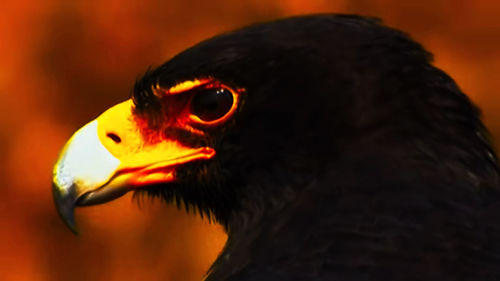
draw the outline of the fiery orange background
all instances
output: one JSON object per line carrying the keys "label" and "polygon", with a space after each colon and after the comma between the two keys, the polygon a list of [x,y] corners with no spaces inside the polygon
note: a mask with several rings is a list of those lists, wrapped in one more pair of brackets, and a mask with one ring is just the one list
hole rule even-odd
{"label": "fiery orange background", "polygon": [[0,280],[200,280],[225,242],[225,236],[219,227],[169,206],[146,202],[140,208],[129,196],[105,205],[77,210],[77,218],[81,231],[80,236],[74,236],[60,221],[52,204],[51,189],[51,170],[59,150],[73,131],[112,105],[126,99],[136,78],[150,65],[158,65],[178,52],[207,37],[257,21],[269,20],[290,15],[323,12],[355,13],[380,17],[389,25],[405,30],[435,54],[436,64],[453,76],[464,91],[483,109],[485,121],[496,139],[500,139],[500,99],[497,94],[500,88],[500,1],[435,0],[417,1],[383,0],[379,1],[357,0],[292,0],[198,1],[192,0],[148,1],[120,0],[93,1],[43,0],[8,0],[1,3],[0,32],[0,169],[1,186],[0,203]]}

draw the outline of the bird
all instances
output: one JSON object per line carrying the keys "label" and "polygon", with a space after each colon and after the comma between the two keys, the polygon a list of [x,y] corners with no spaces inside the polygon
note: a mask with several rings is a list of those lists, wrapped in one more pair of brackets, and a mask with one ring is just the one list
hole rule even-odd
{"label": "bird", "polygon": [[477,281],[500,280],[500,222],[498,164],[489,132],[481,120],[481,113],[450,76],[433,65],[433,55],[406,33],[387,26],[378,18],[341,14],[317,14],[292,17],[254,24],[207,39],[180,53],[158,67],[149,69],[137,79],[129,99],[112,107],[76,132],[65,145],[53,170],[52,190],[56,208],[65,223],[76,233],[74,209],[80,206],[106,203],[130,191],[139,196],[157,197],[222,225],[229,236],[226,245],[208,272],[205,280],[248,281],[252,280],[419,281]]}

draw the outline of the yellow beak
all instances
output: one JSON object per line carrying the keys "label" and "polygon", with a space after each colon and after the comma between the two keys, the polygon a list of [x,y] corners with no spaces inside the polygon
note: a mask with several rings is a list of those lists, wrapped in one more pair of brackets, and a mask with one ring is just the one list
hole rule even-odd
{"label": "yellow beak", "polygon": [[70,229],[76,233],[76,226],[74,218],[74,206],[90,205],[104,203],[119,197],[131,190],[155,183],[175,182],[175,168],[181,164],[193,161],[211,159],[215,154],[215,149],[208,147],[189,147],[172,138],[160,137],[149,132],[145,136],[145,130],[139,124],[132,114],[133,104],[130,99],[109,109],[100,116],[83,127],[72,136],[63,149],[53,171],[53,194],[56,207],[63,220]]}

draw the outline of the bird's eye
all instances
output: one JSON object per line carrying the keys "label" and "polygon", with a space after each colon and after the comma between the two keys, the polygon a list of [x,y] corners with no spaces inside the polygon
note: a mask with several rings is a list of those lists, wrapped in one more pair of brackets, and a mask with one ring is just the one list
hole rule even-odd
{"label": "bird's eye", "polygon": [[201,123],[208,123],[217,122],[227,115],[233,107],[234,101],[233,93],[229,90],[224,88],[210,88],[206,89],[203,89],[197,92],[194,96],[191,102],[191,116],[197,121]]}

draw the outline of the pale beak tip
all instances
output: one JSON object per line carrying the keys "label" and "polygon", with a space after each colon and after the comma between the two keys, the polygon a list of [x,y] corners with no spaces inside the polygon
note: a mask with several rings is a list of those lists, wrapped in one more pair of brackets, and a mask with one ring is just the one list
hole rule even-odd
{"label": "pale beak tip", "polygon": [[69,193],[65,194],[59,186],[55,183],[53,183],[53,197],[56,208],[58,213],[67,227],[75,234],[77,235],[78,233],[74,217],[74,210],[76,202],[77,197],[74,191],[72,188],[64,190]]}

